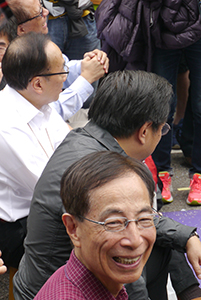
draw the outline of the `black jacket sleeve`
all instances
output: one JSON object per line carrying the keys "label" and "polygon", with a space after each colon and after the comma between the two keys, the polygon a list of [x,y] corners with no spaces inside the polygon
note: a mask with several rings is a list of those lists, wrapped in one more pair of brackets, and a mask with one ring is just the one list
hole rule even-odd
{"label": "black jacket sleeve", "polygon": [[185,247],[188,240],[192,232],[193,232],[197,229],[194,227],[190,227],[177,222],[174,220],[163,216],[157,226],[157,232],[156,245],[163,247],[169,247],[173,249],[175,249],[181,252],[185,252],[186,251]]}

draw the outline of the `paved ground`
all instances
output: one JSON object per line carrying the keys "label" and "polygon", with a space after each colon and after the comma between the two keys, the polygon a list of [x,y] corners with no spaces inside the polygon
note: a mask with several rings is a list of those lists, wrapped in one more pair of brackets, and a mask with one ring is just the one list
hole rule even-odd
{"label": "paved ground", "polygon": [[173,181],[172,179],[173,191],[173,196],[174,200],[171,204],[167,204],[162,207],[161,211],[178,211],[183,209],[188,210],[193,210],[197,209],[200,210],[201,206],[190,206],[186,204],[186,200],[188,195],[189,190],[178,191],[178,188],[188,188],[190,183],[188,173],[189,167],[185,161],[182,153],[181,150],[173,150],[172,153],[172,165],[174,172]]}
{"label": "paved ground", "polygon": [[[201,207],[193,207],[189,206],[186,204],[186,200],[188,193],[188,191],[179,191],[176,189],[180,188],[184,188],[189,186],[188,169],[188,165],[185,163],[184,158],[181,152],[182,151],[174,150],[172,153],[172,165],[174,170],[173,185],[173,195],[174,199],[173,203],[163,206],[162,210],[160,211],[178,211],[182,209],[190,210],[191,209],[201,209]],[[6,300],[9,298],[8,297],[9,276],[8,272],[5,274],[0,276],[0,300]]]}

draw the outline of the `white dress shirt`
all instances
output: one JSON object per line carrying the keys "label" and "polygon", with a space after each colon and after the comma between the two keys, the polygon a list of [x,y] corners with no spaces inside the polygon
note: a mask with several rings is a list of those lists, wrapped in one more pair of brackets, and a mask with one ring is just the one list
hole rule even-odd
{"label": "white dress shirt", "polygon": [[20,218],[24,217],[28,215],[31,201],[35,185],[50,157],[69,131],[69,127],[55,110],[48,105],[44,105],[40,110],[36,108],[16,91],[7,85],[4,90],[0,92],[0,218],[6,221],[15,221]]}
{"label": "white dress shirt", "polygon": [[80,76],[81,72],[81,60],[73,60],[69,61],[67,57],[64,54],[63,57],[65,61],[69,68],[69,73],[67,77],[67,79],[64,83],[63,87],[65,90],[61,93],[60,94],[58,101],[51,103],[51,106],[54,107],[64,120],[67,120],[73,116],[83,105],[83,104],[93,92],[95,90],[92,86],[84,77]]}

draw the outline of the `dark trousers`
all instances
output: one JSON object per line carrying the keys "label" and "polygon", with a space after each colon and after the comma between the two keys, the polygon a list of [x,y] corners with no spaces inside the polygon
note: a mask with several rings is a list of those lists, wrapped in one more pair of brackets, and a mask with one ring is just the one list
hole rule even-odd
{"label": "dark trousers", "polygon": [[[201,103],[201,39],[195,43],[185,48],[184,52],[186,59],[187,64],[189,68],[190,74],[189,76],[190,80],[190,97],[192,114],[193,118],[192,118],[194,134],[193,134],[192,157],[192,173],[201,173]],[[168,122],[171,126],[176,105],[176,82],[178,70],[180,59],[183,53],[183,49],[161,49],[157,48],[155,51],[153,61],[153,72],[164,77],[173,85],[174,95],[171,105],[171,110],[168,118]],[[171,165],[170,167],[171,159],[171,130],[167,135],[163,136],[152,156],[159,171],[166,171],[171,170]]]}
{"label": "dark trousers", "polygon": [[18,268],[19,263],[24,252],[23,242],[26,235],[27,229],[26,227],[27,217],[26,217],[13,222],[7,222],[0,220],[0,249],[2,252],[2,258],[4,261],[5,265],[16,268]]}

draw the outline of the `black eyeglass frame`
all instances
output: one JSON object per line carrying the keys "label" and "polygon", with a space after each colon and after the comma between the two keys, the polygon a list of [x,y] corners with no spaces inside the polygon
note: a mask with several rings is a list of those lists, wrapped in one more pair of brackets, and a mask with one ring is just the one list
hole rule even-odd
{"label": "black eyeglass frame", "polygon": [[17,24],[19,25],[23,24],[34,19],[39,18],[37,17],[42,17],[43,13],[43,7],[41,4],[40,9],[40,13],[38,15],[28,19]]}
{"label": "black eyeglass frame", "polygon": [[69,67],[67,65],[63,65],[65,66],[63,67],[67,69],[67,71],[55,73],[50,73],[35,75],[34,77],[40,76],[41,77],[51,76],[58,75],[65,75],[63,74],[68,75],[69,73]]}
{"label": "black eyeglass frame", "polygon": [[65,63],[64,68],[68,69],[67,70],[67,71],[55,73],[51,73],[43,74],[36,75],[29,80],[30,83],[31,81],[34,77],[48,77],[46,76],[50,77],[48,76],[61,75],[66,75],[66,77],[69,73],[69,68]]}

